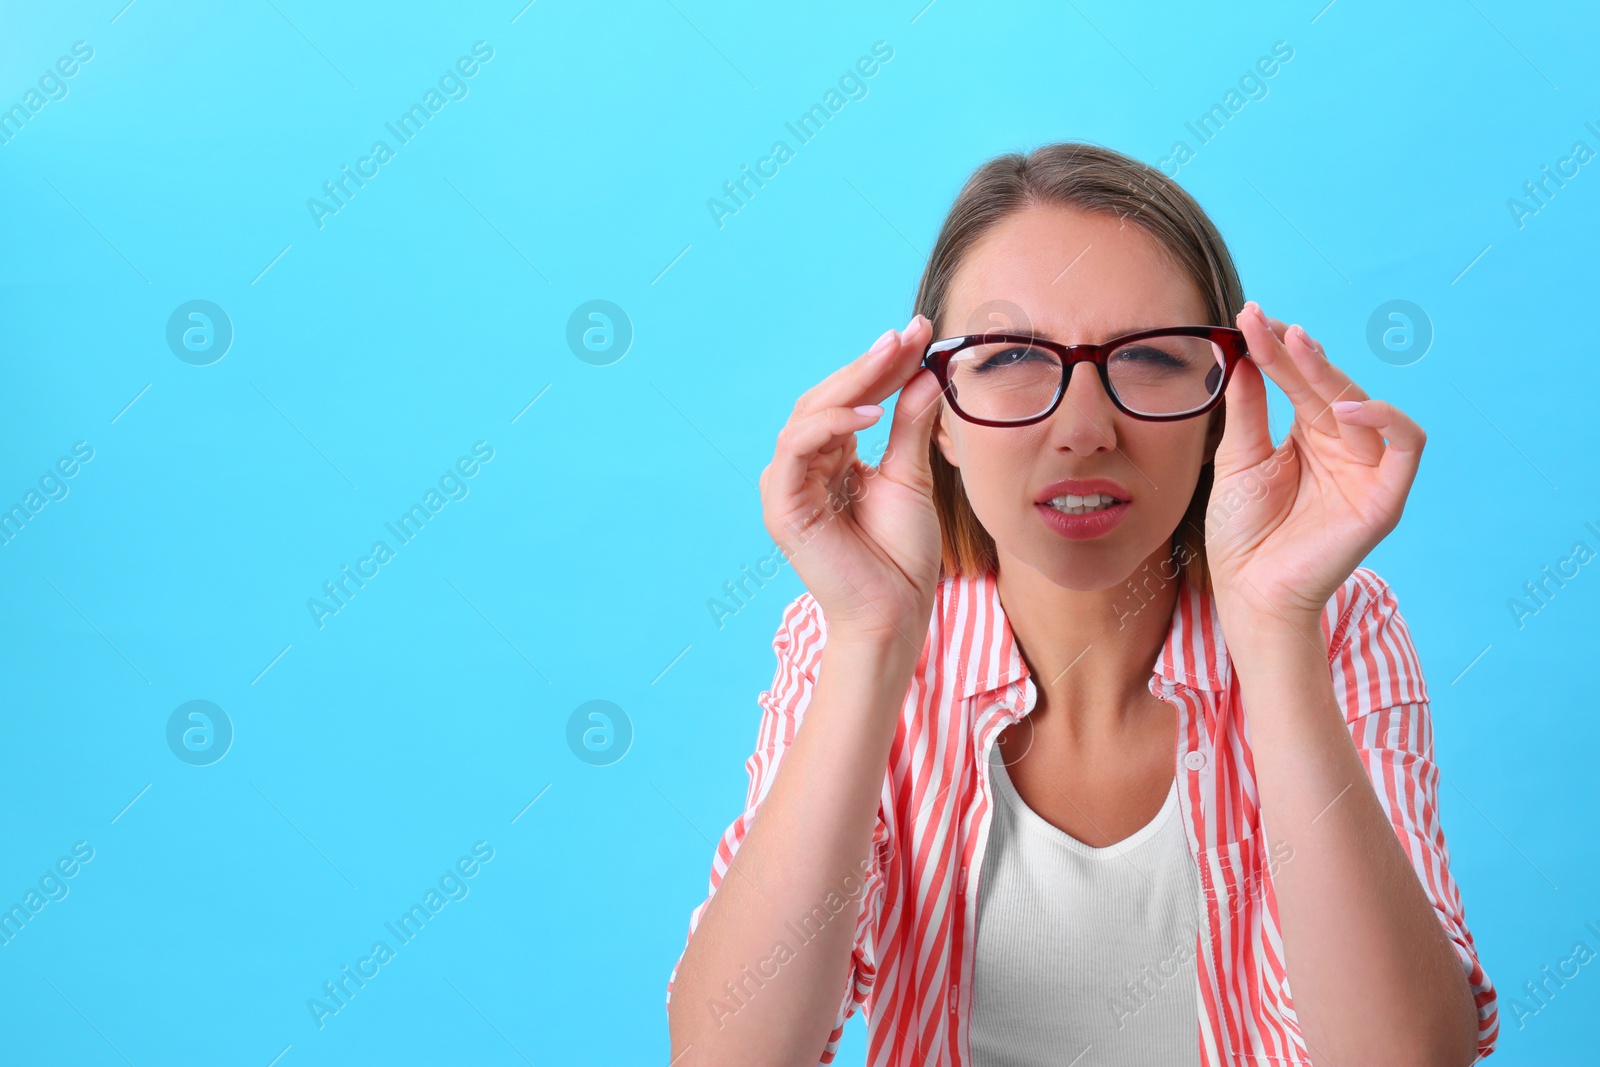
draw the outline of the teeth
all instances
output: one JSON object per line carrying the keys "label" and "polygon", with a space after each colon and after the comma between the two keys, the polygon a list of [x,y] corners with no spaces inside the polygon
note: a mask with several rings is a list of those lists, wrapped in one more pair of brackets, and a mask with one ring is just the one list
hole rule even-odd
{"label": "teeth", "polygon": [[1116,502],[1114,498],[1106,494],[1097,493],[1084,496],[1068,494],[1056,497],[1049,501],[1049,505],[1058,511],[1068,514],[1084,514],[1104,509]]}

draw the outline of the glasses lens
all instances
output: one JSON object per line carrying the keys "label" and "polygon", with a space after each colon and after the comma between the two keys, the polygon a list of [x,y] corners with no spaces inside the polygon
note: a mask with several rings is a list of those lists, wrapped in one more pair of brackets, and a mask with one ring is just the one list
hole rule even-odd
{"label": "glasses lens", "polygon": [[1051,351],[1019,342],[998,342],[970,346],[956,351],[948,362],[949,395],[956,407],[969,417],[999,422],[1028,419],[1046,412],[1055,400],[1062,381],[1061,361]]}
{"label": "glasses lens", "polygon": [[1129,410],[1148,415],[1176,415],[1199,408],[1215,397],[1220,390],[1225,364],[1225,354],[1221,348],[1205,338],[1185,336],[1157,336],[1132,342],[1113,351],[1108,360],[1108,377],[1117,397]]}

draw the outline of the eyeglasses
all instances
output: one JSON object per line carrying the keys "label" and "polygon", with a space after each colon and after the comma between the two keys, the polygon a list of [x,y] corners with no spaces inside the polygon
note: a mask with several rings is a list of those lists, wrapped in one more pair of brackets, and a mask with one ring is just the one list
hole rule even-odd
{"label": "eyeglasses", "polygon": [[1221,400],[1236,362],[1249,354],[1244,335],[1237,329],[1213,326],[1179,326],[1142,331],[1097,344],[1066,345],[1021,333],[987,333],[938,339],[928,346],[922,365],[934,373],[953,409],[965,420],[985,426],[1020,426],[1039,422],[1054,412],[1064,396],[1075,364],[1086,361],[1094,363],[1107,394],[1118,409],[1133,418],[1151,421],[1172,421],[1195,417],[1212,409]]}

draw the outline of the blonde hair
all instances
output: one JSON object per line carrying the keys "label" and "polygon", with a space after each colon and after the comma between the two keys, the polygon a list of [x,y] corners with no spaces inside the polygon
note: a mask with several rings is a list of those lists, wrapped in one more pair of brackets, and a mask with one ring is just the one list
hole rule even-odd
{"label": "blonde hair", "polygon": [[[1009,153],[984,162],[967,180],[947,214],[919,284],[914,309],[932,322],[935,338],[947,335],[941,322],[951,280],[966,254],[981,236],[1012,213],[1036,205],[1058,205],[1116,216],[1143,227],[1195,283],[1206,307],[1207,325],[1232,326],[1244,300],[1234,262],[1214,224],[1191,196],[1158,169],[1111,149],[1078,141],[1044,145],[1027,154]],[[971,508],[958,469],[945,459],[935,440],[930,441],[930,458],[942,544],[941,577],[992,572],[997,564],[996,545]],[[1171,540],[1172,557],[1198,588],[1210,589],[1204,542],[1204,519],[1213,480],[1213,463],[1204,463],[1191,501]],[[1221,404],[1210,417],[1220,422],[1225,416]]]}

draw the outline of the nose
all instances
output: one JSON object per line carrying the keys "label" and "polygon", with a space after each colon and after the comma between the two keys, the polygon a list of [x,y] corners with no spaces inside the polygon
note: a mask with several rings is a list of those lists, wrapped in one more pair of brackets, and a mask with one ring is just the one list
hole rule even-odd
{"label": "nose", "polygon": [[1114,419],[1117,410],[1106,392],[1095,365],[1085,360],[1074,367],[1068,381],[1068,387],[1051,419],[1053,436],[1058,447],[1086,453],[1116,447]]}

